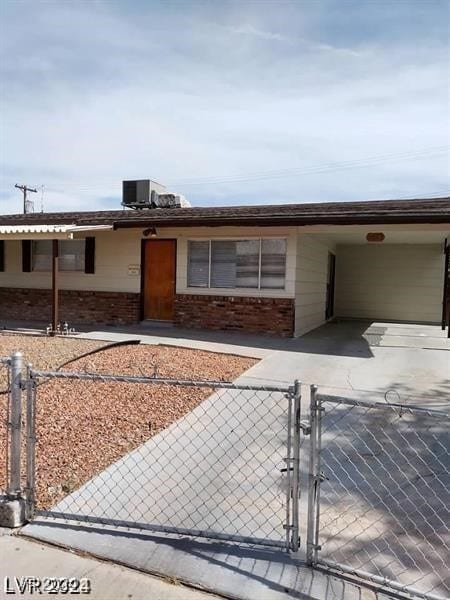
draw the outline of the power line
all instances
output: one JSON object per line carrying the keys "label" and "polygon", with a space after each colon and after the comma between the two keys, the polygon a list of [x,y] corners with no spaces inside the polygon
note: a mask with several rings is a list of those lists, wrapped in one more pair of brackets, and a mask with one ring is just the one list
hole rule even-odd
{"label": "power line", "polygon": [[[449,145],[426,148],[410,152],[385,154],[345,161],[327,162],[306,168],[296,167],[279,170],[257,171],[241,174],[182,179],[169,182],[170,187],[179,187],[228,184],[235,183],[243,183],[253,181],[261,181],[271,179],[311,175],[357,168],[365,168],[386,162],[390,163],[408,160],[416,160],[447,153],[450,149]],[[73,181],[61,181],[54,181],[52,188],[59,184],[64,186],[66,191],[70,188],[80,191],[92,191],[106,187],[119,187],[121,183],[116,180],[104,180],[89,184]]]}
{"label": "power line", "polygon": [[193,186],[211,184],[219,185],[229,183],[241,183],[253,181],[258,181],[297,176],[321,174],[327,172],[335,172],[343,170],[349,170],[357,168],[365,168],[386,162],[391,163],[406,160],[414,160],[429,157],[448,152],[448,147],[447,150],[436,150],[432,152],[402,155],[398,156],[374,157],[370,159],[332,163],[306,169],[294,169],[275,172],[269,172],[259,175],[217,179],[212,178],[196,181],[189,180],[172,182],[173,186]]}

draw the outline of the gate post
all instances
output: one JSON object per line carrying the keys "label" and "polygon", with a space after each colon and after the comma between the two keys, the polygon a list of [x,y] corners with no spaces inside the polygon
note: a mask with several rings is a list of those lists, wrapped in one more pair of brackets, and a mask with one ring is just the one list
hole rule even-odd
{"label": "gate post", "polygon": [[16,498],[20,496],[21,490],[21,440],[22,418],[22,374],[23,360],[21,352],[16,352],[11,357],[11,364],[10,413],[10,475],[7,493],[10,498]]}
{"label": "gate post", "polygon": [[10,377],[10,387],[8,397],[10,419],[8,424],[9,430],[9,435],[7,441],[9,444],[9,476],[7,482],[6,496],[0,496],[0,526],[14,528],[22,525],[25,520],[25,504],[22,495],[21,466],[21,444],[22,422],[22,373],[23,361],[21,352],[16,352],[11,356],[9,361]]}
{"label": "gate post", "polygon": [[310,444],[308,496],[307,535],[306,561],[309,566],[313,566],[317,561],[317,555],[320,548],[318,544],[320,505],[319,507],[320,495],[320,484],[321,480],[320,473],[321,422],[322,414],[321,402],[316,399],[317,389],[317,385],[311,385],[310,417],[311,430],[310,439]]}
{"label": "gate post", "polygon": [[27,432],[26,483],[26,519],[30,521],[34,514],[35,506],[35,461],[36,439],[36,415],[35,411],[36,405],[36,381],[33,377],[32,370],[32,365],[28,363],[27,367],[26,390],[26,426]]}
{"label": "gate post", "polygon": [[292,488],[292,510],[291,549],[294,553],[298,551],[300,542],[299,535],[299,501],[300,489],[299,485],[300,473],[300,438],[301,402],[301,382],[295,379],[294,386],[294,400],[293,413],[294,419],[293,452],[292,469],[293,467]]}

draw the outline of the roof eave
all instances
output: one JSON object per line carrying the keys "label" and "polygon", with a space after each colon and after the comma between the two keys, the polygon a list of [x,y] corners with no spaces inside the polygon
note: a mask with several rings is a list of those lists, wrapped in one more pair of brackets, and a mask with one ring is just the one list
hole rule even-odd
{"label": "roof eave", "polygon": [[148,219],[115,221],[112,229],[156,227],[196,227],[201,226],[208,227],[231,226],[259,226],[263,227],[280,226],[336,225],[395,224],[445,224],[450,223],[450,215],[379,215],[361,216],[356,215],[351,217],[347,216],[340,216],[297,218],[291,216],[234,218],[230,217],[212,218],[207,217],[194,219],[190,218],[160,219],[156,218]]}

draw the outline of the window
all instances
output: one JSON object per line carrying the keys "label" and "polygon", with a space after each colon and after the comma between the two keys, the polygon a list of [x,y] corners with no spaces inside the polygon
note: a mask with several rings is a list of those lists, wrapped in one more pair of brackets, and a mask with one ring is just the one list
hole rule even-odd
{"label": "window", "polygon": [[[59,269],[62,271],[85,271],[85,240],[63,240],[59,242]],[[32,242],[32,271],[51,271],[52,265],[52,240],[41,240]]]}
{"label": "window", "polygon": [[188,241],[188,287],[223,288],[283,289],[285,289],[286,251],[286,239],[256,239],[254,240],[224,240]]}

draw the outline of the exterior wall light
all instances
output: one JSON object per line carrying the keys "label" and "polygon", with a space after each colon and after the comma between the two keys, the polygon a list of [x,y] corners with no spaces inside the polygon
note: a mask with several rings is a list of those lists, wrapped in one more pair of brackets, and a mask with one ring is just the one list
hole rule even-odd
{"label": "exterior wall light", "polygon": [[157,232],[155,228],[153,227],[146,229],[143,231],[143,235],[146,237],[156,238],[157,236]]}

